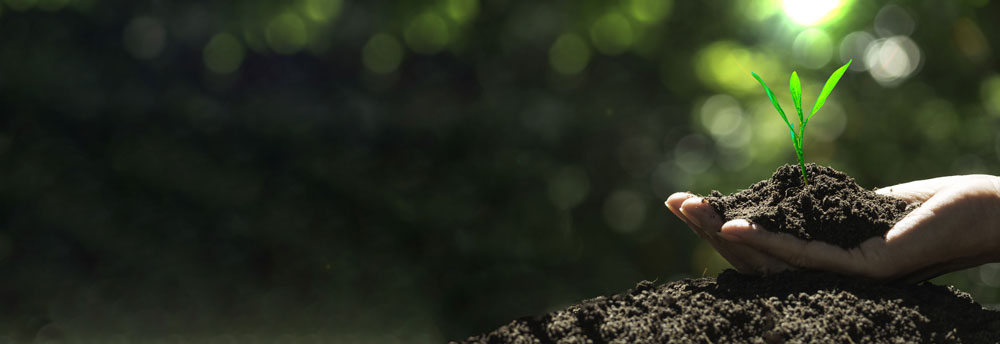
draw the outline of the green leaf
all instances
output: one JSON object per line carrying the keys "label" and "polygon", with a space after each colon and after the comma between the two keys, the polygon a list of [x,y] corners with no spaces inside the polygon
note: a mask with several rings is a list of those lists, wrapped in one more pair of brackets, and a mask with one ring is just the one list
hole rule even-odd
{"label": "green leaf", "polygon": [[800,126],[804,123],[803,113],[801,103],[801,97],[802,95],[800,79],[794,70],[789,81],[790,87],[790,91],[793,101],[796,110],[798,115]]}
{"label": "green leaf", "polygon": [[810,114],[803,123],[803,127],[808,121],[824,104],[826,100],[845,72],[853,60],[849,60],[846,64],[838,69],[830,76],[823,88]]}
{"label": "green leaf", "polygon": [[751,72],[752,75],[763,87],[772,104],[778,112],[789,128],[791,132],[793,139],[796,137],[794,131],[793,127],[788,120],[784,112],[778,103],[773,93],[761,78],[755,73]]}

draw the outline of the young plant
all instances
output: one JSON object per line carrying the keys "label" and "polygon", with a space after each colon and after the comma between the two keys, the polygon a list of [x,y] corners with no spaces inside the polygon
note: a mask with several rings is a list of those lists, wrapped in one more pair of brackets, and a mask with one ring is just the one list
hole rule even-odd
{"label": "young plant", "polygon": [[804,116],[801,103],[801,84],[796,72],[794,70],[790,79],[790,91],[797,113],[799,121],[799,133],[797,134],[778,102],[773,93],[761,78],[755,73],[751,72],[752,76],[762,85],[771,102],[789,128],[797,158],[800,166],[803,182],[808,186],[807,176],[804,164],[803,141],[806,125],[808,121],[824,104],[826,100],[853,60],[849,60],[847,63],[835,71],[827,80],[815,104],[808,116]]}

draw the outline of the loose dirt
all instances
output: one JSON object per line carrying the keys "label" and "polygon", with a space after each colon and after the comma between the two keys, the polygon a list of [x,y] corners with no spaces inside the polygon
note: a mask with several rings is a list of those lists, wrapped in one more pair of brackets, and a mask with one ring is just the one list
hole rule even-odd
{"label": "loose dirt", "polygon": [[847,248],[855,247],[868,238],[884,235],[896,222],[918,206],[862,188],[849,176],[832,168],[811,164],[806,164],[809,183],[804,188],[799,166],[793,165],[780,166],[770,179],[763,180],[746,189],[730,195],[724,195],[715,190],[706,199],[726,220],[747,219],[770,231],[788,233],[805,240],[819,240]]}
{"label": "loose dirt", "polygon": [[[552,313],[515,320],[491,332],[466,339],[465,343],[750,343],[818,342],[859,343],[940,342],[945,343],[1000,343],[1000,312],[984,309],[967,294],[952,288],[930,284],[889,284],[817,271],[789,271],[764,277],[745,275],[728,269],[716,278],[685,279],[657,286],[645,280],[628,292],[610,297],[598,297]],[[882,236],[901,218],[918,206],[862,188],[849,176],[832,168],[808,164],[808,185],[803,184],[798,165],[784,165],[770,177],[734,194],[723,195],[717,191],[705,199],[728,220],[739,218],[748,219],[771,231],[789,233],[805,240],[822,240],[849,249],[870,238]]]}
{"label": "loose dirt", "polygon": [[886,285],[824,272],[808,271],[785,272],[765,277],[746,275],[728,269],[716,278],[685,279],[657,286],[647,281],[638,283],[634,289],[622,294],[591,299],[562,310],[539,316],[518,319],[488,333],[468,338],[464,343],[683,343],[783,343],[787,342],[888,343],[915,342],[970,343],[1000,343],[1000,312],[984,309],[967,294],[950,288],[926,283],[918,285]]}

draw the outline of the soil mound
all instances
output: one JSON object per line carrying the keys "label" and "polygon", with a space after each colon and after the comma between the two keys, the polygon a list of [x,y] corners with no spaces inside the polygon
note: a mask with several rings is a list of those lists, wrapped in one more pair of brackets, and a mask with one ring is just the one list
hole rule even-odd
{"label": "soil mound", "polygon": [[819,240],[847,248],[855,247],[868,238],[883,235],[900,219],[917,207],[895,198],[877,194],[872,190],[863,189],[849,176],[832,168],[806,163],[809,184],[804,186],[799,166],[786,164],[778,168],[770,179],[760,181],[749,188],[730,195],[724,195],[717,191],[705,198],[727,221],[735,219],[747,219],[762,226],[769,231],[789,233],[805,240]]}
{"label": "soil mound", "polygon": [[622,294],[591,299],[562,310],[539,316],[518,319],[489,333],[468,338],[464,343],[652,343],[685,342],[765,343],[804,342],[840,342],[845,343],[894,342],[1000,343],[1000,312],[984,309],[963,292],[927,283],[916,285],[886,285],[824,272],[810,271],[786,272],[764,277],[744,275],[728,269],[716,278],[687,279],[657,286],[647,281],[638,283],[634,289]]}
{"label": "soil mound", "polygon": [[[627,293],[588,300],[560,311],[516,320],[490,333],[468,338],[465,343],[652,343],[685,342],[763,343],[805,342],[880,343],[917,342],[968,343],[1000,343],[1000,312],[984,309],[963,292],[929,283],[894,285],[817,271],[788,271],[764,277],[744,275],[728,269],[716,278],[687,279],[657,286],[645,280]],[[716,191],[706,200],[727,220],[742,218],[755,222],[772,231],[789,233],[806,240],[820,240],[846,248],[854,247],[868,238],[882,236],[901,218],[918,206],[862,188],[845,173],[810,163],[807,167],[809,184],[803,184],[798,166],[786,165],[779,168],[772,177],[734,194],[725,196]]]}

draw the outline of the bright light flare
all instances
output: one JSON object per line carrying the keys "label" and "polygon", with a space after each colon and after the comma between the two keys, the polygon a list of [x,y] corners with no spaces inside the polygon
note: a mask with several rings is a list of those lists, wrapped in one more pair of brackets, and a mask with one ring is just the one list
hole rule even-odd
{"label": "bright light flare", "polygon": [[820,24],[826,20],[838,9],[844,5],[845,0],[783,0],[783,7],[786,14],[790,19],[799,24],[806,26],[811,26]]}

